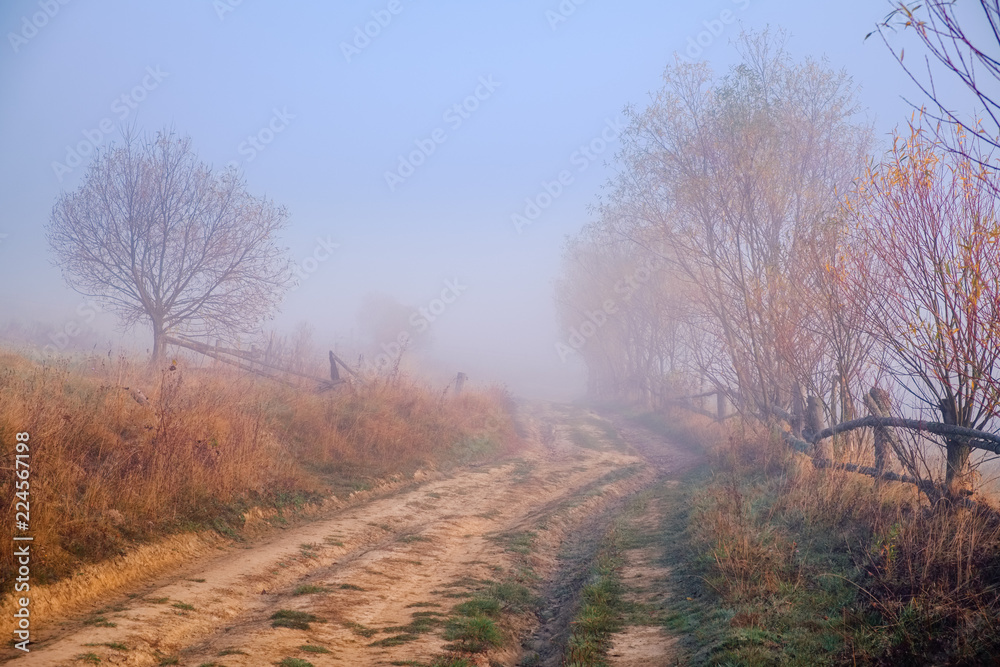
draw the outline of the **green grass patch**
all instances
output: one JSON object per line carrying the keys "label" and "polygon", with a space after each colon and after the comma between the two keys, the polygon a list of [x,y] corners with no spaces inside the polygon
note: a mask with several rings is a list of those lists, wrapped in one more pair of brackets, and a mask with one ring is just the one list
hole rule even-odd
{"label": "green grass patch", "polygon": [[97,627],[117,627],[116,623],[109,621],[106,617],[102,616],[97,616],[91,618],[84,621],[84,624]]}
{"label": "green grass patch", "polygon": [[[856,611],[871,605],[858,595],[865,582],[865,573],[857,568],[850,553],[861,540],[848,521],[808,522],[781,507],[786,488],[782,479],[751,474],[738,478],[710,478],[706,468],[677,483],[657,485],[653,493],[663,509],[658,539],[678,587],[657,619],[680,638],[687,665],[815,665],[851,663],[853,652],[859,663],[872,664],[869,647],[854,639]],[[726,533],[715,530],[720,511],[727,517]]]}
{"label": "green grass patch", "polygon": [[405,535],[407,536],[400,537],[398,541],[402,543],[429,542],[432,540],[427,537],[420,535]]}
{"label": "green grass patch", "polygon": [[582,589],[580,607],[575,616],[570,636],[567,642],[565,661],[567,665],[602,665],[610,644],[611,636],[623,627],[622,618],[624,607],[622,599],[623,586],[621,580],[620,571],[623,564],[622,554],[623,548],[620,524],[616,522],[607,535],[597,553],[588,583]]}
{"label": "green grass patch", "polygon": [[276,612],[270,617],[272,621],[272,627],[283,627],[304,630],[309,630],[312,622],[323,622],[319,618],[312,614],[306,612],[283,609]]}
{"label": "green grass patch", "polygon": [[347,621],[342,623],[343,626],[348,629],[354,634],[363,637],[370,638],[377,634],[378,630],[373,628],[369,628],[361,624],[354,622]]}
{"label": "green grass patch", "polygon": [[301,585],[295,588],[292,595],[298,596],[312,594],[329,592],[330,589],[324,586],[312,585],[305,584],[307,585]]}
{"label": "green grass patch", "polygon": [[483,616],[477,616],[469,617],[461,616],[451,619],[447,624],[444,635],[445,639],[454,642],[449,648],[460,651],[478,653],[503,645],[503,637],[494,620]]}
{"label": "green grass patch", "polygon": [[529,554],[533,547],[537,534],[533,531],[520,531],[518,532],[504,533],[497,535],[491,536],[490,539],[500,545],[506,550],[516,554],[525,555]]}
{"label": "green grass patch", "polygon": [[474,665],[469,659],[461,657],[444,656],[436,659],[430,664],[430,667],[474,667]]}
{"label": "green grass patch", "polygon": [[419,635],[407,633],[401,633],[372,642],[367,646],[374,647],[387,647],[396,646],[419,639]]}
{"label": "green grass patch", "polygon": [[[447,647],[451,650],[476,653],[504,645],[504,637],[498,625],[506,613],[520,613],[530,610],[537,602],[531,591],[519,583],[510,581],[499,582],[486,580],[463,579],[451,585],[456,586],[464,585],[472,588],[469,599],[454,606],[451,617],[445,622],[444,638],[452,643]],[[437,623],[441,619],[432,619]]]}
{"label": "green grass patch", "polygon": [[328,649],[322,646],[307,644],[305,644],[298,647],[301,650],[305,652],[320,654],[328,654],[332,652]]}
{"label": "green grass patch", "polygon": [[365,589],[356,585],[347,583],[343,583],[338,586],[339,589],[344,590],[360,591],[364,591]]}
{"label": "green grass patch", "polygon": [[432,631],[443,623],[444,614],[437,612],[413,612],[411,616],[411,623],[401,626],[397,626],[387,627],[382,629],[382,633],[412,634],[416,635],[428,633]]}

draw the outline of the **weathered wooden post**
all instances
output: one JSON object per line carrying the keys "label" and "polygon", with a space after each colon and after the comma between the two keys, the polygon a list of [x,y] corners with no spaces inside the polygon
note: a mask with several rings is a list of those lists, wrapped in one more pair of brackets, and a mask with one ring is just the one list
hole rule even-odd
{"label": "weathered wooden post", "polygon": [[464,387],[465,382],[467,379],[467,375],[463,372],[458,372],[455,382],[455,393],[456,395],[461,393]]}
{"label": "weathered wooden post", "polygon": [[331,349],[329,352],[330,375],[331,381],[335,384],[340,383],[339,369],[338,371],[335,355]]}
{"label": "weathered wooden post", "polygon": [[803,433],[803,426],[805,418],[804,414],[806,409],[805,402],[801,386],[797,381],[793,386],[792,395],[792,419],[790,424],[792,432],[796,437],[801,438]]}
{"label": "weathered wooden post", "polygon": [[[825,428],[824,424],[823,405],[815,395],[809,395],[807,399],[806,412],[806,427],[803,432],[811,441],[820,432]],[[814,444],[814,455],[819,458],[826,459],[832,459],[832,449],[829,444],[824,444],[825,441],[816,441]]]}
{"label": "weathered wooden post", "polygon": [[[882,473],[889,471],[891,464],[891,450],[898,447],[898,443],[894,442],[895,436],[887,427],[875,427],[874,432],[874,444],[875,466],[877,472]],[[874,386],[864,398],[866,406],[872,415],[881,418],[890,416],[891,405],[889,392]]]}

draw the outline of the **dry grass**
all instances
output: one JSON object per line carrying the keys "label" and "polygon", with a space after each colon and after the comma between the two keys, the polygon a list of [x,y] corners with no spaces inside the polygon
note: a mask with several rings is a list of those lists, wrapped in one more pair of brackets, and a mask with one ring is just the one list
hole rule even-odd
{"label": "dry grass", "polygon": [[[516,446],[509,399],[502,390],[468,391],[460,396],[445,396],[402,378],[317,394],[230,371],[189,368],[150,371],[125,359],[93,358],[40,365],[12,352],[0,351],[0,435],[5,463],[0,472],[0,487],[13,488],[14,433],[30,433],[30,524],[37,551],[31,567],[34,584],[64,577],[81,564],[113,557],[135,543],[183,530],[210,527],[226,532],[241,526],[243,513],[252,506],[279,506],[340,490],[345,484],[359,489],[366,479],[429,465],[441,466],[502,453]],[[11,541],[0,541],[0,568],[13,572]],[[3,519],[10,529],[16,499],[8,494]],[[127,388],[140,389],[149,399],[141,404]]]}
{"label": "dry grass", "polygon": [[977,510],[941,505],[932,508],[913,486],[878,482],[866,477],[841,471],[817,470],[801,455],[792,455],[776,436],[762,428],[744,429],[715,450],[712,481],[697,495],[689,529],[693,543],[702,556],[706,581],[732,617],[712,661],[775,665],[791,654],[812,663],[851,661],[868,664],[981,664],[1000,648],[1000,517],[984,503]]}

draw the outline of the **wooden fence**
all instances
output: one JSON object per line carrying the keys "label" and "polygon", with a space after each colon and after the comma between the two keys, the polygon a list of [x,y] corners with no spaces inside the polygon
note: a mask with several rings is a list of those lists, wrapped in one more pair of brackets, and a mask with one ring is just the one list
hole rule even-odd
{"label": "wooden fence", "polygon": [[291,368],[256,352],[223,347],[217,343],[213,346],[200,341],[181,336],[175,337],[165,337],[166,343],[187,349],[255,374],[289,386],[296,386],[287,376],[305,379],[315,383],[318,391],[326,391],[337,387],[347,382],[340,374],[340,368],[359,382],[363,382],[362,378],[331,350],[328,355],[330,367],[330,379],[317,377]]}
{"label": "wooden fence", "polygon": [[[895,453],[901,459],[902,446],[894,429],[904,429],[919,433],[939,435],[968,447],[1000,454],[1000,435],[952,424],[895,417],[889,416],[888,395],[875,387],[863,399],[871,415],[847,421],[828,427],[824,427],[821,403],[811,395],[806,402],[805,414],[795,415],[779,409],[771,409],[772,415],[788,426],[789,430],[782,430],[782,437],[793,449],[809,456],[816,467],[836,469],[861,474],[885,481],[901,482],[916,485],[932,499],[947,497],[947,491],[931,481],[911,475],[897,473],[890,470],[891,454]],[[869,466],[835,461],[825,441],[838,435],[865,428],[873,429],[875,465]],[[672,399],[666,402],[721,421],[733,416],[727,412],[723,390],[712,390],[707,392]],[[718,396],[717,410],[714,414],[693,402],[712,395]],[[962,490],[961,495],[970,496],[972,491]]]}

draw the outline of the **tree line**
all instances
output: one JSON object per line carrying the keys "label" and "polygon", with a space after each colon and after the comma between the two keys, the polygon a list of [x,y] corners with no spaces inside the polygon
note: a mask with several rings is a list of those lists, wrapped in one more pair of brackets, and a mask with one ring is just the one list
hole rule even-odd
{"label": "tree line", "polygon": [[[588,369],[588,388],[593,398],[639,400],[654,404],[679,395],[718,391],[744,415],[784,419],[800,430],[810,402],[819,406],[830,424],[866,416],[873,395],[891,413],[990,431],[1000,406],[1000,242],[995,142],[983,140],[985,133],[918,111],[877,158],[873,126],[865,119],[852,78],[819,60],[791,58],[780,33],[744,33],[738,41],[739,62],[720,76],[705,63],[676,63],[665,70],[662,86],[645,109],[627,108],[628,123],[616,161],[617,171],[590,224],[568,242],[556,295],[562,327]],[[949,493],[961,493],[973,483],[968,440],[945,437],[944,482]],[[924,479],[941,475],[926,434],[910,434],[896,456],[908,473]],[[638,272],[647,278],[624,298],[617,286]]]}

